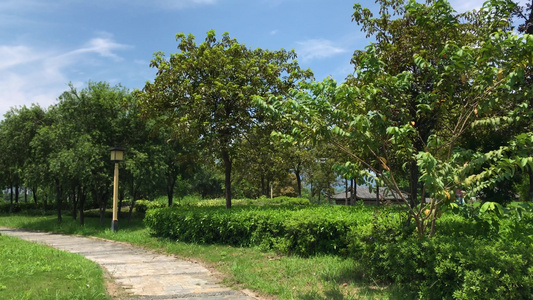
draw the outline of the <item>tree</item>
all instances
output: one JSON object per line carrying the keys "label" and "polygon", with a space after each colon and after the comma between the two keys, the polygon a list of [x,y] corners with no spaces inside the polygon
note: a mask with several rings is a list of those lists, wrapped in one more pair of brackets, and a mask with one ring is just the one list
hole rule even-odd
{"label": "tree", "polygon": [[[3,156],[2,160],[3,170],[6,182],[13,193],[13,186],[15,189],[15,202],[18,202],[19,191],[24,185],[26,190],[29,183],[33,189],[36,196],[37,183],[30,174],[31,170],[31,162],[35,158],[34,153],[29,145],[31,141],[36,134],[40,127],[44,125],[45,111],[40,107],[34,104],[30,107],[23,106],[19,108],[13,108],[3,116],[6,118],[0,123],[0,139],[2,143]],[[13,195],[11,195],[11,202],[10,211],[12,210],[13,202]]]}
{"label": "tree", "polygon": [[129,132],[123,131],[118,122],[128,114],[122,107],[123,99],[130,97],[129,92],[120,86],[112,87],[103,82],[96,83],[90,82],[88,87],[78,91],[73,85],[58,98],[59,102],[50,108],[47,114],[50,120],[49,124],[40,128],[30,144],[36,153],[35,167],[41,171],[47,185],[55,190],[58,219],[60,223],[62,219],[62,209],[64,200],[70,200],[73,210],[73,218],[77,217],[76,211],[79,206],[80,222],[84,222],[83,211],[87,195],[92,195],[100,209],[101,224],[103,223],[107,197],[110,193],[112,163],[109,159],[109,147],[122,143]]}
{"label": "tree", "polygon": [[[378,1],[381,5],[381,16],[373,19],[370,11],[355,5],[354,19],[363,25],[363,29],[376,37],[377,42],[354,54],[355,75],[340,85],[330,79],[302,87],[292,92],[292,101],[263,102],[263,107],[293,123],[292,138],[326,140],[347,153],[359,164],[384,183],[404,202],[415,222],[419,237],[432,236],[435,232],[435,223],[439,207],[452,199],[454,187],[466,187],[471,195],[484,187],[495,184],[513,173],[516,168],[531,164],[531,157],[524,156],[516,150],[529,145],[532,134],[528,132],[516,136],[503,148],[485,153],[460,148],[459,139],[467,130],[499,120],[514,121],[518,115],[531,116],[526,110],[532,89],[523,87],[524,71],[533,55],[533,39],[529,36],[521,37],[506,31],[509,23],[501,23],[502,16],[510,16],[514,8],[512,4],[494,6],[489,0],[478,14],[456,14],[447,1],[435,0],[425,5],[410,1]],[[397,177],[403,167],[409,169],[411,199],[406,199],[400,189]],[[363,146],[352,149],[353,141]],[[488,169],[481,167],[490,161]],[[425,202],[428,196],[433,200]]]}
{"label": "tree", "polygon": [[236,151],[242,140],[255,125],[263,121],[261,112],[253,105],[252,96],[283,95],[300,80],[312,77],[311,71],[302,71],[295,60],[296,56],[295,52],[286,50],[272,51],[260,49],[251,49],[231,38],[226,32],[220,40],[216,39],[215,32],[211,30],[202,44],[197,45],[193,35],[177,34],[178,48],[180,52],[173,54],[167,60],[162,52],[157,52],[150,66],[158,69],[154,83],[147,82],[142,92],[138,93],[146,112],[153,115],[169,114],[180,133],[195,136],[210,153],[217,155],[224,165],[225,173],[225,187],[226,207],[231,209],[231,182],[232,164]]}

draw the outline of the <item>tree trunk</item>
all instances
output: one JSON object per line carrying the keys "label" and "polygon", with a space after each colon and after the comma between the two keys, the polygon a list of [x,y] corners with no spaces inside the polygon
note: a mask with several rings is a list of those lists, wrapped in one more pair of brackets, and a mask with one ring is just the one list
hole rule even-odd
{"label": "tree trunk", "polygon": [[301,178],[300,174],[299,165],[295,172],[295,174],[297,181],[298,196],[300,199],[302,195],[301,193],[302,189],[301,182]]}
{"label": "tree trunk", "polygon": [[17,203],[18,205],[19,201],[19,194],[20,192],[19,187],[17,184],[15,187],[15,203]]}
{"label": "tree trunk", "polygon": [[100,223],[101,226],[103,226],[105,222],[106,200],[105,202],[103,193],[96,188],[95,191],[96,198],[99,205]]}
{"label": "tree trunk", "polygon": [[167,189],[168,205],[169,207],[172,206],[173,202],[173,196],[176,179],[172,180],[173,179],[169,177],[167,180]]}
{"label": "tree trunk", "polygon": [[412,160],[410,164],[410,176],[409,180],[410,190],[410,203],[411,207],[415,207],[417,203],[418,184],[419,176],[419,172],[417,164],[415,160]]}
{"label": "tree trunk", "polygon": [[33,187],[32,189],[32,193],[34,202],[34,206],[36,210],[38,207],[37,192],[37,187]]}
{"label": "tree trunk", "polygon": [[73,208],[72,213],[73,214],[72,216],[73,220],[76,220],[77,218],[77,206],[78,198],[76,196],[76,187],[74,187],[72,193],[72,202],[73,206],[71,207]]}
{"label": "tree trunk", "polygon": [[232,162],[230,158],[229,153],[227,149],[223,149],[222,152],[222,157],[224,162],[225,172],[225,192],[226,204],[226,208],[229,209],[231,208],[231,176]]}
{"label": "tree trunk", "polygon": [[79,207],[79,213],[80,217],[79,222],[80,220],[80,225],[84,226],[84,211],[86,196],[82,188],[83,187],[78,187],[78,191]]}
{"label": "tree trunk", "polygon": [[62,193],[61,186],[58,179],[56,179],[56,196],[57,214],[57,222],[60,223],[62,222],[61,208],[62,206]]}
{"label": "tree trunk", "polygon": [[28,203],[28,199],[27,195],[28,197],[27,189],[25,186],[24,191],[24,202],[27,203]]}

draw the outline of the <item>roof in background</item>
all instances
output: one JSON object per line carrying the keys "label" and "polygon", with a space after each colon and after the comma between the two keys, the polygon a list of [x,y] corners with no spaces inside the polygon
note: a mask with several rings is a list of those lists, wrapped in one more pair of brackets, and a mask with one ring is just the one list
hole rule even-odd
{"label": "roof in background", "polygon": [[[372,188],[373,192],[370,192],[370,188],[366,186],[357,186],[356,199],[361,200],[375,200],[377,196],[376,193],[376,187]],[[382,200],[392,200],[401,199],[400,195],[386,187],[379,187],[379,195]],[[346,199],[346,192],[340,192],[329,197],[332,199]],[[406,198],[408,197],[408,193],[402,192],[403,196]],[[348,194],[348,198],[351,198],[351,193],[349,190]]]}

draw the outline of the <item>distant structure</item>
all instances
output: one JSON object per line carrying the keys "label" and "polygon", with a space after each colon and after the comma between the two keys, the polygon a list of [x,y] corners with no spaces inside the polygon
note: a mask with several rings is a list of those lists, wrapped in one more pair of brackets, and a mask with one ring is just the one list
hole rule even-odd
{"label": "distant structure", "polygon": [[[364,205],[377,205],[378,201],[380,205],[388,203],[398,204],[402,204],[403,202],[400,195],[386,187],[379,187],[379,194],[378,192],[378,188],[374,187],[372,189],[372,193],[370,190],[371,188],[367,186],[356,186],[355,199],[352,199],[351,187],[347,193],[345,191],[329,196],[330,202],[333,202],[338,205],[344,205],[347,203],[351,205],[358,201],[364,201]],[[406,193],[402,192],[402,194],[406,199],[410,196]]]}

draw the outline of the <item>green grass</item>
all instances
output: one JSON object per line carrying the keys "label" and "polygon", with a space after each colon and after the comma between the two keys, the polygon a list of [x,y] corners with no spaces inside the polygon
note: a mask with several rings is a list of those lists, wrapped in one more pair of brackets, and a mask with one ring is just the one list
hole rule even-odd
{"label": "green grass", "polygon": [[106,291],[103,274],[99,266],[79,255],[63,252],[46,246],[25,241],[12,237],[0,235],[0,299],[110,299]]}
{"label": "green grass", "polygon": [[152,237],[139,219],[134,219],[130,225],[125,221],[119,221],[119,231],[115,233],[110,230],[110,222],[107,218],[105,226],[100,226],[97,218],[87,218],[85,227],[65,216],[63,223],[58,225],[54,216],[29,216],[0,214],[0,226],[4,226],[92,236],[127,242],[163,252],[176,255],[180,257],[200,261],[216,269],[224,275],[224,283],[238,288],[248,288],[254,290],[263,295],[272,295],[280,299],[383,299],[394,298],[391,288],[369,285],[364,280],[364,273],[356,261],[335,256],[320,256],[308,258],[303,258],[292,256],[281,256],[273,252],[264,252],[254,248],[243,248],[220,245],[201,245],[178,242]]}

